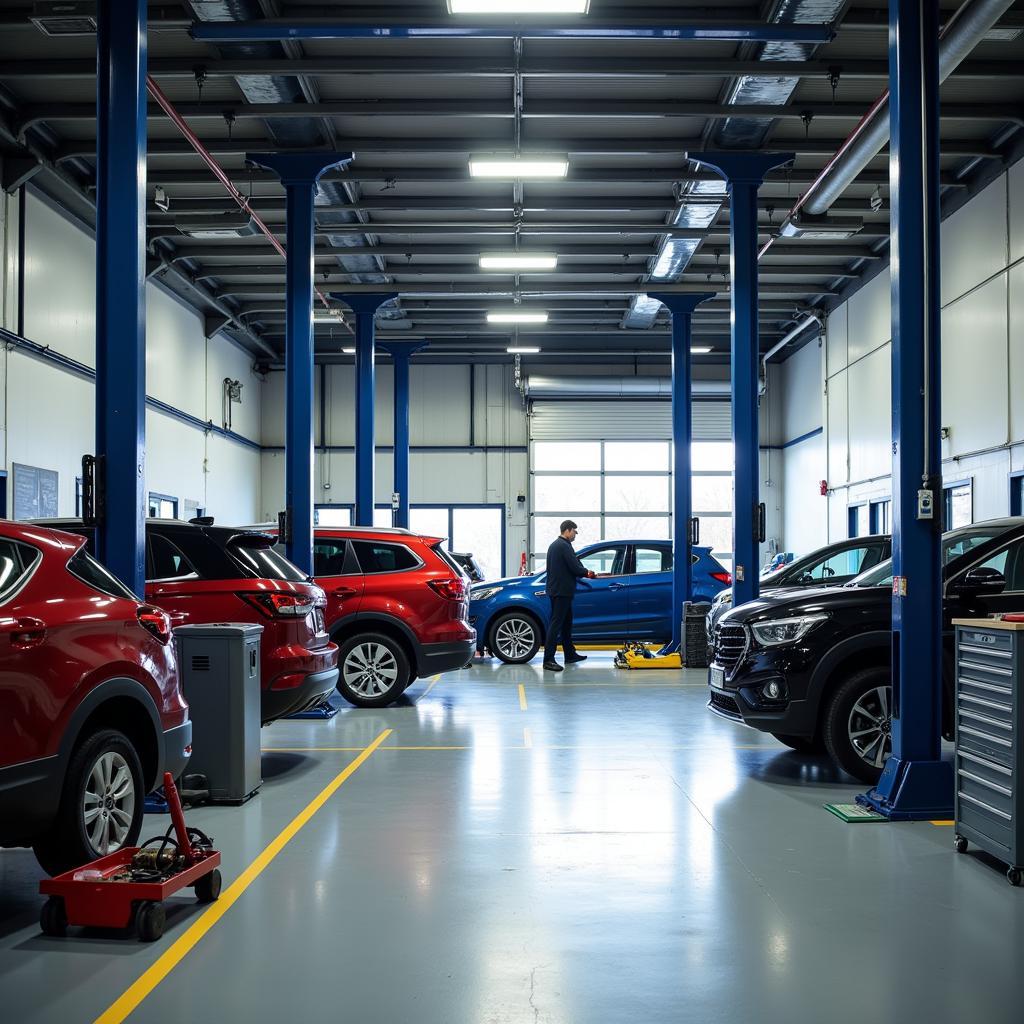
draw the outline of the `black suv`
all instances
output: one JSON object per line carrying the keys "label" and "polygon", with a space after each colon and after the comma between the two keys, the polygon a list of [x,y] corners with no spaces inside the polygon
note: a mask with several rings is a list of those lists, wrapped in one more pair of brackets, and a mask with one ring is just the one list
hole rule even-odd
{"label": "black suv", "polygon": [[[722,618],[715,630],[709,678],[711,712],[771,734],[795,750],[826,749],[841,768],[863,782],[874,785],[891,750],[891,659],[892,563],[889,559],[843,587],[781,592],[735,608]],[[953,618],[1024,610],[1024,516],[978,523],[943,535],[943,626],[944,658],[943,735],[952,739]]]}
{"label": "black suv", "polygon": [[[773,573],[762,575],[759,582],[760,593],[765,594],[789,587],[831,587],[843,585],[891,556],[891,539],[889,535],[875,535],[866,537],[845,539],[828,545],[796,560]],[[733,590],[729,587],[716,594],[706,620],[708,639],[713,637],[715,625],[732,606]]]}

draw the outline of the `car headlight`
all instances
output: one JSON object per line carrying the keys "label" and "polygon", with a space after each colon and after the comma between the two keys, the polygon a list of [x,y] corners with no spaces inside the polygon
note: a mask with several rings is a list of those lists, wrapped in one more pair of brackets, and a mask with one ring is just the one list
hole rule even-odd
{"label": "car headlight", "polygon": [[762,646],[773,646],[795,642],[803,638],[811,629],[828,618],[825,614],[811,615],[767,621],[752,625],[751,629],[754,637]]}
{"label": "car headlight", "polygon": [[470,596],[471,600],[475,601],[488,599],[499,593],[501,588],[497,587],[489,587],[481,589],[471,589]]}

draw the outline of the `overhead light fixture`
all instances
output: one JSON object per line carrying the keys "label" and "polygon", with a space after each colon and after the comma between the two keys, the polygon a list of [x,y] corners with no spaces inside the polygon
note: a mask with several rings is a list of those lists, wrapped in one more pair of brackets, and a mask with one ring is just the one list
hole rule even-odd
{"label": "overhead light fixture", "polygon": [[511,310],[490,312],[487,315],[487,322],[496,324],[521,323],[543,324],[548,322],[549,316],[547,312],[534,312]]}
{"label": "overhead light fixture", "polygon": [[503,15],[516,16],[526,14],[557,15],[584,15],[588,13],[590,0],[448,0],[449,12],[456,15],[474,14],[479,15]]}
{"label": "overhead light fixture", "polygon": [[512,270],[516,271],[533,270],[554,270],[557,266],[557,255],[549,253],[541,253],[514,252],[510,253],[485,253],[480,256],[479,265],[482,270]]}
{"label": "overhead light fixture", "polygon": [[565,178],[568,173],[569,163],[567,157],[540,156],[482,156],[472,157],[469,164],[470,176],[477,178],[506,179],[509,180],[528,179]]}
{"label": "overhead light fixture", "polygon": [[260,230],[247,213],[239,212],[213,215],[200,215],[184,220],[174,222],[179,231],[197,240],[209,240],[244,237],[259,234]]}
{"label": "overhead light fixture", "polygon": [[351,355],[355,354],[355,347],[342,347],[342,353]]}
{"label": "overhead light fixture", "polygon": [[28,19],[44,34],[52,37],[63,36],[80,36],[95,35],[97,31],[97,6],[94,0],[37,0]]}
{"label": "overhead light fixture", "polygon": [[691,354],[700,355],[712,353],[712,348],[709,346],[691,346],[690,350]]}
{"label": "overhead light fixture", "polygon": [[802,213],[786,219],[780,229],[780,236],[786,238],[803,238],[815,240],[837,240],[849,238],[858,233],[863,228],[863,220],[858,218],[819,216]]}
{"label": "overhead light fixture", "polygon": [[540,352],[540,347],[509,346],[505,351],[509,354],[536,354]]}

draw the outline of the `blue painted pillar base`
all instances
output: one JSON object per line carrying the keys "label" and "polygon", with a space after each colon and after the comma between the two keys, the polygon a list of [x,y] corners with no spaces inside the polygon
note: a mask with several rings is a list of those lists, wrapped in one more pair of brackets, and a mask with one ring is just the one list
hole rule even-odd
{"label": "blue painted pillar base", "polygon": [[886,762],[882,775],[876,787],[866,794],[859,794],[856,799],[857,803],[887,817],[893,821],[925,820],[947,820],[954,816],[954,780],[952,763],[944,761],[902,760],[891,755]]}
{"label": "blue painted pillar base", "polygon": [[349,305],[355,317],[356,409],[355,467],[356,475],[353,525],[373,526],[375,498],[375,314],[381,305],[397,297],[397,293],[359,293],[331,292],[329,297]]}
{"label": "blue painted pillar base", "polygon": [[314,200],[318,179],[329,169],[345,166],[353,159],[352,153],[287,151],[278,153],[249,153],[246,160],[277,173],[286,189],[286,239],[285,442],[285,506],[289,529],[285,544],[287,557],[309,575],[313,570],[314,463],[314,415],[313,262],[315,229]]}
{"label": "blue painted pillar base", "polygon": [[393,526],[403,529],[410,529],[410,359],[413,354],[427,347],[427,343],[406,343],[385,344],[381,346],[392,357],[394,378],[393,387],[393,493],[398,494],[398,507],[393,513]]}
{"label": "blue painted pillar base", "polygon": [[659,653],[665,655],[679,652],[682,645],[682,613],[685,602],[692,600],[692,470],[691,466],[692,418],[692,388],[691,357],[692,315],[698,305],[714,297],[715,293],[676,294],[651,292],[650,297],[663,303],[671,313],[673,462],[673,554],[672,637]]}

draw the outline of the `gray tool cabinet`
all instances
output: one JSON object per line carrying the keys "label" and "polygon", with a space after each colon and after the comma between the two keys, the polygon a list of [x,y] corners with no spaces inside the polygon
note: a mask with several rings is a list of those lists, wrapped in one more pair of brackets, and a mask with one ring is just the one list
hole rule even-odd
{"label": "gray tool cabinet", "polygon": [[1024,779],[1024,750],[1020,740],[1024,714],[1021,683],[1024,653],[1024,623],[984,619],[953,620],[956,628],[956,650],[955,847],[962,854],[971,843],[1008,865],[1007,877],[1012,885],[1020,885],[1024,876],[1024,804],[1020,780]]}

